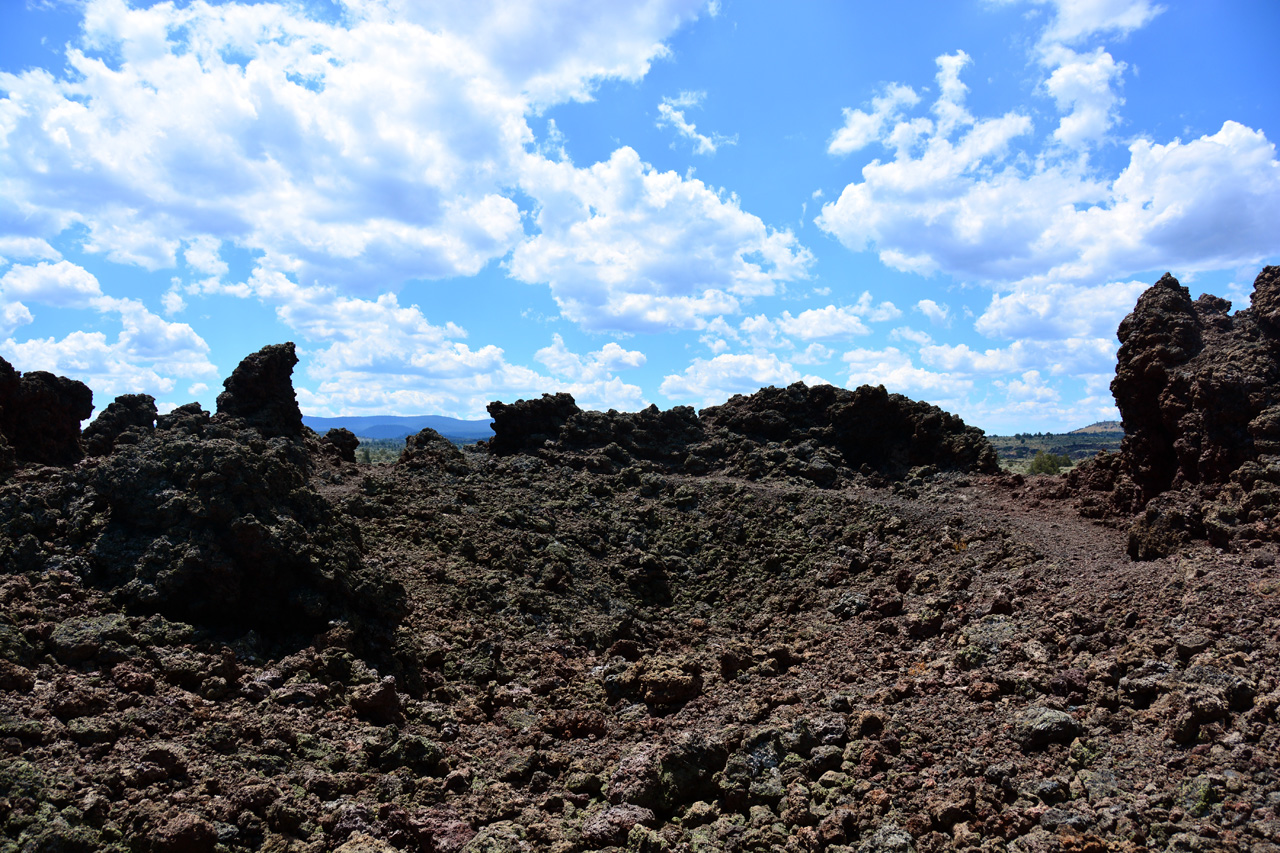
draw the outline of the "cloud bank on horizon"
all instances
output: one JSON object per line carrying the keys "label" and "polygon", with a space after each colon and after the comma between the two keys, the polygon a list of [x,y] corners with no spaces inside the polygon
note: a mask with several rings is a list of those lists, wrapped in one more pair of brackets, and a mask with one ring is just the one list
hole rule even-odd
{"label": "cloud bank on horizon", "polygon": [[[875,10],[833,1],[790,13],[764,3],[663,0],[614,5],[567,0],[177,2],[31,0],[0,10],[0,355],[22,370],[49,369],[88,382],[100,408],[117,393],[150,392],[166,407],[212,398],[239,358],[264,344],[290,338],[300,345],[299,401],[307,414],[483,414],[485,403],[567,389],[587,408],[706,405],[774,383],[874,384],[940,405],[991,431],[1057,430],[1116,416],[1110,395],[1118,323],[1141,291],[1166,270],[1243,306],[1258,267],[1280,260],[1280,164],[1276,152],[1275,58],[1261,49],[1280,12],[1248,2],[1164,7],[1147,0],[972,0],[925,16],[910,3]],[[1168,58],[1179,41],[1198,44],[1196,68]]]}

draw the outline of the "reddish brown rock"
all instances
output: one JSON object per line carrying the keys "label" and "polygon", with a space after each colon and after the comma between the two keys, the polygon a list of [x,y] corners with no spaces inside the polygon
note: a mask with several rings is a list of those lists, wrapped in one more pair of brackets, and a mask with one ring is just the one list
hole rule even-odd
{"label": "reddish brown rock", "polygon": [[1127,433],[1122,448],[1144,500],[1184,484],[1222,484],[1228,482],[1233,471],[1259,454],[1256,439],[1270,440],[1274,408],[1280,405],[1280,327],[1273,320],[1276,303],[1280,303],[1280,268],[1268,267],[1256,278],[1252,308],[1230,316],[1230,302],[1206,294],[1193,302],[1187,289],[1168,273],[1143,294],[1118,329],[1121,343],[1113,390]]}
{"label": "reddish brown rock", "polygon": [[212,823],[192,813],[181,813],[168,821],[155,832],[154,840],[156,853],[212,853],[217,842],[217,835]]}

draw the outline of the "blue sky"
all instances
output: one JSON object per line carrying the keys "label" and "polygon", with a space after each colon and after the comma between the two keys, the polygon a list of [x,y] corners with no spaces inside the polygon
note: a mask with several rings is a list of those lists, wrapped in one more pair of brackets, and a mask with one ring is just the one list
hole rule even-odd
{"label": "blue sky", "polygon": [[1143,288],[1170,270],[1195,292],[1217,292],[1243,309],[1260,266],[1280,262],[1280,163],[1277,159],[1280,6],[1268,0],[1154,3],[1147,0],[969,0],[894,3],[655,0],[649,2],[329,0],[246,3],[13,0],[0,6],[0,354],[20,370],[49,370],[88,382],[100,409],[118,393],[150,392],[165,409],[196,399],[211,408],[222,380],[243,356],[268,343],[295,340],[302,358],[294,380],[306,414],[436,414],[482,418],[486,403],[568,389],[585,408],[703,407],[772,383],[874,384],[940,405],[991,432],[1064,430],[1116,416],[1110,395],[1118,324]]}

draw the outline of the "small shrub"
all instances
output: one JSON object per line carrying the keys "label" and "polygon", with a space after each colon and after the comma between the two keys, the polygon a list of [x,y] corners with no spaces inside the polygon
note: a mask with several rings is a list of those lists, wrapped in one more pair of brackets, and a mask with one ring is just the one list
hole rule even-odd
{"label": "small shrub", "polygon": [[1058,474],[1063,467],[1068,467],[1072,464],[1070,458],[1064,454],[1053,454],[1042,450],[1037,452],[1028,469],[1031,474]]}

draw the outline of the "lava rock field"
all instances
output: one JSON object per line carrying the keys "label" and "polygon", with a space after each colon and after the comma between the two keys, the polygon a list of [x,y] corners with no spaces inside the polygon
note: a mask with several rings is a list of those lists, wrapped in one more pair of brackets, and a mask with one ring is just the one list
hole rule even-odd
{"label": "lava rock field", "polygon": [[0,853],[36,851],[440,853],[766,851],[1280,851],[1280,532],[1280,269],[1260,273],[1250,307],[1233,315],[1222,299],[1191,296],[1169,275],[1145,293],[1124,323],[1114,392],[1127,429],[1124,447],[1053,478],[1003,474],[983,434],[945,411],[877,388],[772,387],[702,411],[583,412],[566,393],[492,407],[494,439],[462,448],[424,429],[392,466],[359,465],[345,429],[320,436],[302,426],[290,379],[297,357],[290,343],[255,352],[228,378],[214,414],[193,403],[162,415],[147,395],[121,396],[81,433],[93,395],[77,381],[0,365]]}

